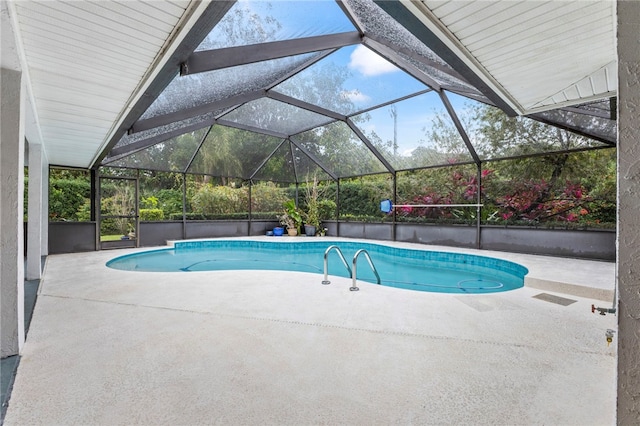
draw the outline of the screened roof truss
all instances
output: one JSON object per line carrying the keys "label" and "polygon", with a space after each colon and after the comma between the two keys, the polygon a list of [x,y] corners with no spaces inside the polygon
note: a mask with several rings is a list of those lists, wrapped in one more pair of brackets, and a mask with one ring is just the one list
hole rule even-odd
{"label": "screened roof truss", "polygon": [[[296,22],[278,22],[278,9],[284,2],[276,2],[269,7],[263,2],[241,1],[228,8],[226,16],[211,22],[211,34],[174,68],[171,81],[164,75],[164,91],[158,91],[154,103],[146,99],[133,109],[139,111],[126,132],[116,135],[102,155],[101,165],[252,179],[298,182],[306,179],[301,170],[315,167],[331,179],[427,167],[471,160],[477,164],[492,159],[490,154],[476,151],[473,130],[455,110],[469,108],[468,103],[498,107],[510,116],[515,112],[473,74],[440,40],[410,17],[403,16],[404,28],[385,12],[395,15],[403,12],[393,2],[366,0],[336,1],[334,9],[322,2],[313,25],[292,30],[296,36],[279,36],[284,28],[295,27]],[[529,118],[586,136],[607,146],[615,145],[615,104],[607,100],[534,114]],[[446,144],[434,136],[437,129],[434,117],[459,134]],[[205,148],[225,153],[240,165],[227,168],[221,160],[206,160]],[[285,156],[280,167],[289,167],[290,176],[268,176],[267,168],[280,155]],[[267,147],[258,135],[270,136],[281,141],[274,147]],[[250,151],[253,163],[245,164],[236,158],[247,157]],[[211,48],[221,38],[230,45]],[[574,149],[593,149],[594,145],[578,145]],[[202,161],[197,172],[192,170],[195,160]],[[222,131],[210,132],[216,127],[241,131]],[[219,144],[204,142],[219,137]],[[335,24],[338,14],[342,14],[340,25]],[[264,32],[264,40],[253,39]],[[154,162],[154,154],[163,159]],[[312,8],[311,2],[305,2],[305,7]]]}
{"label": "screened roof truss", "polygon": [[335,34],[274,42],[260,43],[252,45],[233,47],[204,51],[197,51],[191,54],[187,60],[181,64],[180,72],[182,76],[252,63],[302,54],[338,48],[361,43],[362,37],[357,31],[345,33]]}

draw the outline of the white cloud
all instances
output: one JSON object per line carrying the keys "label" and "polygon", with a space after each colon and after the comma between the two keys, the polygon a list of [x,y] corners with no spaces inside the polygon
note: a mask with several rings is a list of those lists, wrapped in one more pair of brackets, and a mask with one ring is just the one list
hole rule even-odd
{"label": "white cloud", "polygon": [[412,147],[407,149],[406,149],[401,152],[400,155],[404,157],[410,157],[413,155],[413,151],[418,147]]}
{"label": "white cloud", "polygon": [[398,68],[377,54],[362,45],[358,45],[355,50],[351,53],[350,57],[349,68],[359,71],[363,76],[367,77],[379,75],[398,71]]}
{"label": "white cloud", "polygon": [[353,90],[341,92],[341,96],[346,99],[354,103],[360,103],[360,104],[369,102],[372,99],[367,95],[363,94],[363,93],[356,89]]}

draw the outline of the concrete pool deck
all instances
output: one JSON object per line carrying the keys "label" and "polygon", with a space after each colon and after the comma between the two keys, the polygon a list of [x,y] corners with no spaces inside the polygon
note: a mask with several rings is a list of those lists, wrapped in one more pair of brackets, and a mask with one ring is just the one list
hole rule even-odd
{"label": "concrete pool deck", "polygon": [[[615,424],[616,380],[616,341],[607,347],[605,331],[616,328],[617,317],[591,314],[591,304],[610,307],[615,277],[614,264],[610,263],[397,243],[405,247],[467,252],[513,260],[531,269],[524,289],[485,295],[457,295],[408,291],[360,282],[360,292],[349,292],[350,279],[331,277],[331,285],[321,286],[322,275],[273,271],[242,271],[167,273],[125,272],[106,268],[105,261],[136,249],[49,256],[5,420],[5,425],[66,424],[100,425],[132,424],[161,425],[231,424],[235,425],[380,424],[532,424],[594,425]],[[534,297],[542,293],[576,301],[567,306]]]}

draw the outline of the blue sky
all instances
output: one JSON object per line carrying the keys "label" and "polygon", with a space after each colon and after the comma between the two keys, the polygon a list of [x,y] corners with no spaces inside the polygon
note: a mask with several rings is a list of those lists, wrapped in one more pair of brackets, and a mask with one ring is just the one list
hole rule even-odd
{"label": "blue sky", "polygon": [[[368,90],[383,89],[385,97],[384,101],[404,96],[427,87],[366,47],[359,45],[350,51],[347,66],[352,72],[352,77],[345,82],[345,88],[357,87],[359,97],[365,98],[374,97],[380,97],[380,93],[371,94]],[[430,92],[394,104],[397,114],[397,130],[400,155],[409,155],[411,151],[421,145],[427,146],[425,134],[428,134],[435,115],[447,116],[446,110],[437,93]],[[394,137],[394,120],[391,114],[391,106],[387,106],[368,112],[371,118],[369,122],[361,127],[367,132],[375,131],[383,141],[392,141]],[[457,96],[448,96],[455,109],[464,107],[465,98]]]}

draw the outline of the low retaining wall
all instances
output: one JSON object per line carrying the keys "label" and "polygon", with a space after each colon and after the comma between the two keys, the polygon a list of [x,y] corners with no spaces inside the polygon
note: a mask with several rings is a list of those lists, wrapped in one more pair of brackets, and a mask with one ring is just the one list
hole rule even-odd
{"label": "low retaining wall", "polygon": [[168,240],[176,240],[183,239],[183,226],[182,221],[174,221],[170,222],[140,222],[139,236],[140,238],[140,246],[144,247],[155,246],[162,246],[166,245]]}
{"label": "low retaining wall", "polygon": [[612,230],[567,230],[524,228],[511,228],[485,226],[481,228],[481,248],[491,250],[516,252],[521,253],[612,261],[616,260],[616,232]]}
{"label": "low retaining wall", "polygon": [[616,230],[584,230],[546,229],[523,227],[480,226],[480,245],[478,245],[478,227],[465,225],[446,225],[399,223],[380,223],[338,222],[337,235],[344,237],[386,240],[394,240],[393,234],[395,226],[395,241],[469,248],[478,248],[490,250],[562,257],[580,258],[595,260],[615,261]]}
{"label": "low retaining wall", "polygon": [[449,246],[469,248],[477,248],[477,228],[473,226],[457,225],[444,226],[428,224],[408,224],[400,223],[396,225],[396,241]]}
{"label": "low retaining wall", "polygon": [[[379,240],[393,240],[393,224],[389,223],[374,223],[352,222],[338,222],[336,232],[339,237],[356,238]],[[330,232],[329,235],[336,235]]]}
{"label": "low retaining wall", "polygon": [[96,222],[50,222],[48,232],[48,253],[53,254],[70,253],[92,251],[97,250],[96,243]]}
{"label": "low retaining wall", "polygon": [[[616,234],[614,230],[577,230],[482,226],[480,230],[480,249],[598,260],[615,261],[615,248]],[[335,222],[324,223],[329,236],[389,241],[396,241],[470,248],[476,248],[478,234],[476,226],[390,223]],[[140,245],[146,247],[165,245],[167,240],[202,238],[233,237],[255,235],[262,235],[279,224],[275,221],[186,221],[183,226],[182,221],[152,222],[141,222],[139,231]],[[96,250],[95,238],[96,226],[95,222],[50,222],[49,227],[49,253],[54,254]]]}
{"label": "low retaining wall", "polygon": [[167,241],[172,240],[204,238],[234,237],[254,235],[264,235],[268,229],[269,231],[279,224],[275,221],[239,221],[232,220],[228,221],[188,221],[184,223],[180,221],[152,222],[141,222],[139,231],[140,241],[140,246],[145,247],[151,246],[166,245]]}

